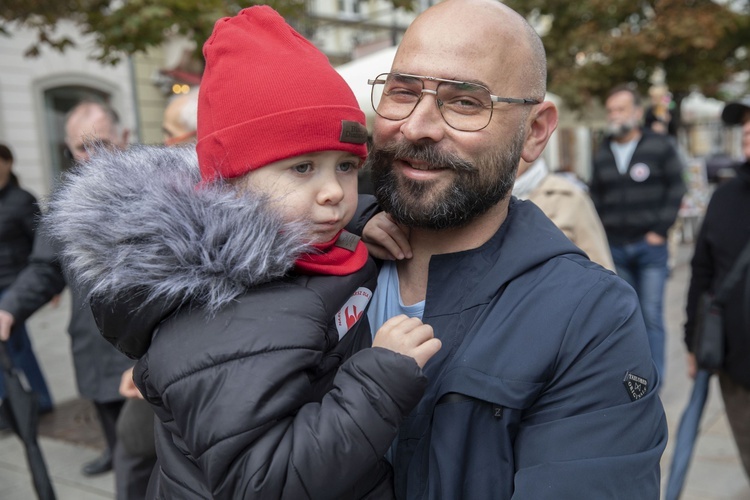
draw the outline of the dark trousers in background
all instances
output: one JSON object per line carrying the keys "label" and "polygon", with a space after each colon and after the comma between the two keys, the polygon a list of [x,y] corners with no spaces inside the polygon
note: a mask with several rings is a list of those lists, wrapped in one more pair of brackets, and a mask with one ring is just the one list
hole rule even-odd
{"label": "dark trousers in background", "polygon": [[117,500],[140,500],[146,497],[150,477],[156,462],[156,455],[154,431],[154,413],[147,401],[140,399],[127,399],[117,422],[117,446],[115,450],[115,465]]}
{"label": "dark trousers in background", "polygon": [[142,456],[132,455],[127,452],[122,444],[118,443],[115,448],[114,459],[115,482],[116,488],[116,500],[142,500],[146,498],[146,494],[150,477],[156,461],[156,456]]}
{"label": "dark trousers in background", "polygon": [[719,371],[719,380],[726,413],[736,443],[739,451],[746,475],[750,480],[750,389],[744,387],[736,383],[727,373]]}
{"label": "dark trousers in background", "polygon": [[100,402],[94,402],[95,407],[99,418],[102,429],[109,451],[114,454],[115,445],[117,440],[116,425],[117,427],[117,420],[124,404],[124,400],[123,400],[104,403]]}
{"label": "dark trousers in background", "polygon": [[630,284],[635,290],[638,296],[645,324],[652,356],[661,380],[664,384],[666,372],[665,366],[666,350],[665,344],[666,340],[663,312],[664,291],[669,272],[668,265],[668,249],[666,244],[660,245],[649,245],[645,240],[621,246],[610,245],[611,251],[618,275]]}
{"label": "dark trousers in background", "polygon": [[[38,396],[39,408],[40,412],[46,412],[52,410],[53,406],[52,398],[49,391],[47,384],[32,347],[25,324],[21,323],[16,325],[13,329],[12,334],[6,345],[10,357],[15,367],[19,369],[26,377],[29,383],[31,390]],[[5,386],[3,373],[0,370],[0,400],[5,397]],[[5,289],[0,289],[0,298],[3,294]]]}

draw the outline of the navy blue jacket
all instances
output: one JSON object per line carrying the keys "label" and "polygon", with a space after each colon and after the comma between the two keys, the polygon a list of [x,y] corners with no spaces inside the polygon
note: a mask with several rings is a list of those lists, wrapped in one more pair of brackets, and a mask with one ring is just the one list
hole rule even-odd
{"label": "navy blue jacket", "polygon": [[573,499],[588,498],[655,499],[659,498],[660,459],[667,440],[666,418],[658,394],[658,377],[650,355],[643,319],[635,291],[620,278],[588,260],[532,203],[512,200],[507,218],[497,233],[479,249],[431,257],[423,322],[432,325],[444,348],[424,366],[429,383],[424,398],[402,425],[393,455],[397,497],[411,499]]}

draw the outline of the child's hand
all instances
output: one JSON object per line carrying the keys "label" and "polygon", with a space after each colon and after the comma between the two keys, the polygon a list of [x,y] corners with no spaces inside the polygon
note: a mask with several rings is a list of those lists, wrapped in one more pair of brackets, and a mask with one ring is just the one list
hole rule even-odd
{"label": "child's hand", "polygon": [[380,212],[371,219],[366,225],[363,230],[362,239],[371,255],[376,258],[383,260],[399,260],[412,257],[411,249],[408,240],[408,229],[398,225],[384,212]]}
{"label": "child's hand", "polygon": [[398,315],[385,322],[376,334],[373,343],[373,347],[382,347],[410,357],[414,358],[421,369],[431,357],[438,352],[441,347],[441,340],[434,338],[432,326],[423,323],[419,318],[410,318],[405,315]]}

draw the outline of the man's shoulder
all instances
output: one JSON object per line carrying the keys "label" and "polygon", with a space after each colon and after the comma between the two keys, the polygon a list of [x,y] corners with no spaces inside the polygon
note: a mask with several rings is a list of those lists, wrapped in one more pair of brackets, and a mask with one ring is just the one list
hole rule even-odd
{"label": "man's shoulder", "polygon": [[[584,194],[583,190],[572,181],[556,173],[549,173],[542,181],[534,194],[538,193],[546,195],[553,195],[576,196]],[[533,195],[530,199],[533,201]]]}
{"label": "man's shoulder", "polygon": [[5,190],[5,195],[4,197],[7,203],[18,205],[29,205],[27,206],[35,205],[37,201],[34,195],[18,186],[12,185]]}

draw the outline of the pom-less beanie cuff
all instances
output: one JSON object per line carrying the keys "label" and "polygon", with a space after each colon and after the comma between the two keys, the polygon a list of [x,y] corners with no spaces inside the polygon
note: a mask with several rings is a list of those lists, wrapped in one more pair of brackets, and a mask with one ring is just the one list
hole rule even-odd
{"label": "pom-less beanie cuff", "polygon": [[360,125],[364,120],[364,113],[358,108],[347,106],[325,106],[291,110],[261,117],[219,130],[201,139],[196,146],[200,160],[201,177],[205,183],[219,178],[234,178],[261,167],[283,159],[310,153],[331,150],[345,151],[364,159],[367,153],[366,144],[367,136],[364,127],[355,129],[362,135],[347,137],[347,126],[350,131],[353,123]]}

